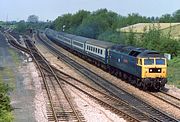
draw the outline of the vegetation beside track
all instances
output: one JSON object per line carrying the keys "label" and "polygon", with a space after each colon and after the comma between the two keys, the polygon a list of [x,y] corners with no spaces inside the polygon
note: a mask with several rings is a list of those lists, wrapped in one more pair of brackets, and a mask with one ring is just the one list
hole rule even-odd
{"label": "vegetation beside track", "polygon": [[[0,122],[12,122],[14,119],[14,117],[12,113],[12,108],[10,104],[10,99],[9,94],[14,88],[14,84],[15,86],[14,82],[15,78],[14,72],[12,68],[8,63],[4,61],[3,64],[4,67],[0,67]],[[16,67],[19,66],[20,63],[17,52],[12,49],[9,48],[8,51],[12,59],[12,60]]]}
{"label": "vegetation beside track", "polygon": [[18,66],[20,63],[19,57],[17,52],[14,51],[14,50],[10,48],[9,50],[8,48],[8,51],[10,54],[12,58],[12,59],[16,66]]}
{"label": "vegetation beside track", "polygon": [[12,109],[10,105],[10,99],[8,95],[9,90],[11,89],[8,85],[8,84],[3,83],[2,79],[0,77],[0,122],[12,122],[13,120],[13,116],[11,112]]}
{"label": "vegetation beside track", "polygon": [[169,65],[168,70],[168,84],[171,84],[177,86],[179,89],[180,87],[180,57],[176,57],[174,58],[168,62],[168,67]]}

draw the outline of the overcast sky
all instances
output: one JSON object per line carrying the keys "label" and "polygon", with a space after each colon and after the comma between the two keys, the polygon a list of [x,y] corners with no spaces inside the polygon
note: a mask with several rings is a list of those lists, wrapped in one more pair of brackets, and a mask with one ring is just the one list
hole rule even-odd
{"label": "overcast sky", "polygon": [[179,9],[180,9],[180,0],[0,0],[0,20],[6,21],[7,18],[9,21],[14,20],[18,21],[21,20],[27,20],[28,16],[34,14],[40,17],[39,18],[39,19],[44,21],[49,20],[53,20],[59,16],[63,14],[70,13],[75,13],[79,10],[83,10],[82,9],[90,11],[94,11],[101,8],[106,8],[115,12],[121,15],[125,16],[130,13],[139,13],[140,15],[147,16],[160,16],[163,14],[170,13],[170,14]]}

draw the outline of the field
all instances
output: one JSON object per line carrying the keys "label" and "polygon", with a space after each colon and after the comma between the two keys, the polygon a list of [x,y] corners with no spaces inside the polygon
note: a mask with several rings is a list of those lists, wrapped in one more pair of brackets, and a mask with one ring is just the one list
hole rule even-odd
{"label": "field", "polygon": [[137,24],[136,24],[129,26],[123,28],[117,29],[117,31],[124,32],[128,33],[129,32],[132,30],[133,32],[138,33],[144,33],[146,29],[146,31],[148,31],[150,27],[151,29],[153,26],[160,29],[162,32],[166,34],[169,33],[169,32],[171,28],[171,33],[172,37],[176,38],[180,38],[180,23],[139,23]]}
{"label": "field", "polygon": [[170,35],[171,33],[172,37],[179,39],[180,39],[180,24],[178,25],[172,26],[170,29],[170,27],[162,30],[162,32],[166,34],[170,31],[171,31]]}

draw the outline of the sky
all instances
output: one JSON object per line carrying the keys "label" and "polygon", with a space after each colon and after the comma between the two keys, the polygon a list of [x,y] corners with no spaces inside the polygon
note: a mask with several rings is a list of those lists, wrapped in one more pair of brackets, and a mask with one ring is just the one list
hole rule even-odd
{"label": "sky", "polygon": [[138,13],[143,16],[149,16],[147,17],[156,16],[160,16],[167,13],[171,14],[177,10],[180,9],[180,0],[0,0],[0,21],[7,21],[5,20],[12,21],[27,20],[28,16],[31,15],[35,15],[39,16],[39,20],[43,21],[56,19],[57,17],[67,13],[75,13],[82,9],[90,11],[95,11],[101,8],[107,8],[107,9],[115,12],[121,15],[126,16],[131,13]]}

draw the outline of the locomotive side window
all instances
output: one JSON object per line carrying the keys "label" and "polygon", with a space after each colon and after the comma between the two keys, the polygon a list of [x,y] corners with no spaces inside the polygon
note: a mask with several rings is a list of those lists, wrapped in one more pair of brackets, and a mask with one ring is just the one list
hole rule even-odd
{"label": "locomotive side window", "polygon": [[138,59],[138,63],[136,64],[141,65],[142,65],[142,59]]}
{"label": "locomotive side window", "polygon": [[140,59],[139,64],[142,65],[142,59]]}

